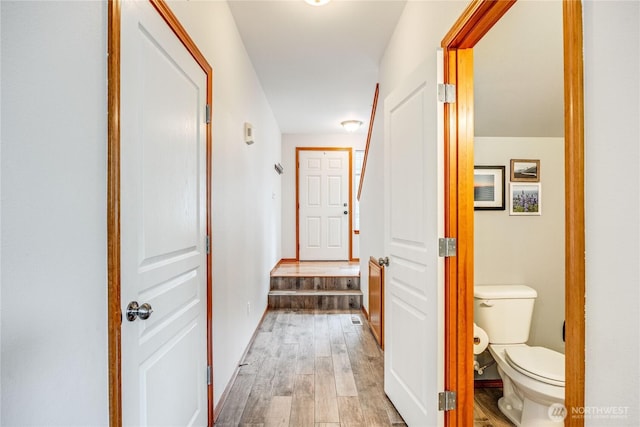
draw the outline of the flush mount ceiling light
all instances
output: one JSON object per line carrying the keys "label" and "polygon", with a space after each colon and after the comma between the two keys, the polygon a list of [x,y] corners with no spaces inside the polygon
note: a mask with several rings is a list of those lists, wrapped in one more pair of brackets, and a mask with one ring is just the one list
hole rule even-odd
{"label": "flush mount ceiling light", "polygon": [[363,123],[362,121],[356,120],[349,120],[341,122],[341,124],[345,129],[345,130],[349,132],[353,132],[357,130]]}
{"label": "flush mount ceiling light", "polygon": [[314,6],[322,6],[327,4],[331,0],[303,0],[308,4]]}

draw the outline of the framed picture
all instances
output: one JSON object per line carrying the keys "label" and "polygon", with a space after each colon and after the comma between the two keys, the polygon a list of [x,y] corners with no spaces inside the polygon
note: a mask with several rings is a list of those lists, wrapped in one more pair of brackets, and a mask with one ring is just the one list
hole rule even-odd
{"label": "framed picture", "polygon": [[511,183],[510,188],[510,215],[541,215],[541,183]]}
{"label": "framed picture", "polygon": [[540,160],[512,159],[511,162],[511,175],[510,180],[513,182],[540,182]]}
{"label": "framed picture", "polygon": [[474,210],[505,210],[505,166],[474,166]]}

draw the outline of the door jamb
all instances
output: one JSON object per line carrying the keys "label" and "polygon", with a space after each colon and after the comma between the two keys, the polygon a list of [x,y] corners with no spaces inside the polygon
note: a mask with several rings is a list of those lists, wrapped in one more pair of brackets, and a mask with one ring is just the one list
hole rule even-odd
{"label": "door jamb", "polygon": [[[121,314],[121,299],[120,244],[121,240],[120,227],[120,82],[121,0],[109,0],[108,11],[108,133],[107,141],[108,149],[107,180],[107,286],[108,296],[107,307],[108,345],[109,423],[110,427],[122,427]],[[148,0],[198,63],[207,76],[207,90],[206,101],[208,105],[212,106],[213,69],[164,0]],[[212,126],[209,121],[206,126],[206,235],[211,237],[211,220]],[[206,257],[207,271],[207,324],[206,328],[207,340],[207,365],[213,367],[212,316],[212,255],[210,250]],[[213,380],[207,387],[208,425],[213,426],[214,422],[213,393]]]}
{"label": "door jamb", "polygon": [[[457,391],[458,409],[445,413],[445,426],[465,426],[473,424],[473,352],[472,348],[473,290],[473,118],[473,47],[516,1],[473,0],[441,42],[444,50],[445,83],[456,85],[456,103],[445,105],[445,236],[458,238],[458,255],[445,260],[445,389]],[[563,1],[564,86],[565,186],[565,296],[566,342],[565,364],[566,376],[565,403],[568,415],[564,423],[568,426],[584,426],[583,418],[569,416],[574,408],[584,408],[585,387],[585,285],[584,174],[584,116],[582,4],[580,0]]]}
{"label": "door jamb", "polygon": [[299,185],[299,151],[347,151],[349,155],[349,177],[348,181],[349,205],[349,215],[348,240],[349,246],[348,257],[348,261],[356,261],[353,257],[353,206],[350,206],[354,203],[353,196],[353,147],[296,147],[295,169],[296,173],[295,177],[296,195],[296,261],[300,261],[300,220],[299,216],[300,204],[299,196],[300,192]]}

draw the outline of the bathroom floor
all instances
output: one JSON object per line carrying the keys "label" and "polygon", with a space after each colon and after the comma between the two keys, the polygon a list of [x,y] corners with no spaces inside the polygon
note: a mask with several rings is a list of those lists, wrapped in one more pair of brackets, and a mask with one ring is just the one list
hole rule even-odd
{"label": "bathroom floor", "polygon": [[506,427],[515,426],[502,414],[497,405],[497,401],[502,395],[502,388],[477,388],[474,392],[474,427]]}

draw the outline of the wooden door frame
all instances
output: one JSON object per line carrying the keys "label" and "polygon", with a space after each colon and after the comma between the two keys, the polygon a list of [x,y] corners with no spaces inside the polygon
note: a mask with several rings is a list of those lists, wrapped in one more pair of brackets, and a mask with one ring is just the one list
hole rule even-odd
{"label": "wooden door frame", "polygon": [[[474,112],[473,95],[473,47],[511,7],[516,1],[473,0],[441,42],[444,50],[445,83],[456,85],[456,103],[445,105],[445,236],[457,238],[457,256],[445,260],[445,389],[457,391],[457,410],[445,412],[445,426],[468,426],[473,424],[473,320],[474,254],[473,165]],[[585,276],[584,185],[584,117],[582,4],[580,0],[563,1],[564,90],[565,186],[565,307],[566,329],[565,369],[566,373],[565,404],[568,411],[565,426],[584,426],[584,420],[580,417],[572,418],[572,408],[584,408],[585,382]]]}
{"label": "wooden door frame", "polygon": [[[108,146],[107,181],[107,246],[108,301],[107,301],[109,406],[109,427],[121,427],[122,421],[121,318],[121,273],[120,194],[120,114],[121,0],[109,0],[108,9]],[[177,18],[172,12],[164,0],[148,0],[198,63],[207,76],[207,105],[212,105],[213,70]],[[212,315],[212,256],[210,251],[206,256],[207,280],[207,319],[206,323],[207,345],[207,364],[213,368]],[[206,127],[206,235],[211,236],[211,175],[212,149],[211,122]],[[208,425],[213,427],[214,419],[213,396],[213,381],[207,386],[208,404]]]}
{"label": "wooden door frame", "polygon": [[356,261],[353,257],[353,208],[352,204],[354,204],[353,195],[353,147],[296,147],[295,167],[296,173],[295,177],[296,197],[296,261],[300,261],[300,220],[299,216],[300,204],[299,196],[300,192],[299,185],[299,155],[300,151],[347,151],[349,155],[349,177],[348,181],[349,205],[349,213],[348,242],[349,246],[348,255],[348,261]]}

